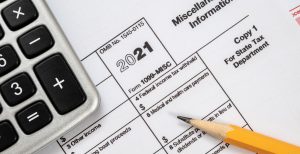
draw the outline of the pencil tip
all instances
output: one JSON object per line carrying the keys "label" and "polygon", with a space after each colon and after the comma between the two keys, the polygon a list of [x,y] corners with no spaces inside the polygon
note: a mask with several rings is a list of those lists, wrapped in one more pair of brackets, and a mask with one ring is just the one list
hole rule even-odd
{"label": "pencil tip", "polygon": [[190,124],[190,121],[192,118],[185,117],[181,116],[177,116],[177,118],[185,122]]}

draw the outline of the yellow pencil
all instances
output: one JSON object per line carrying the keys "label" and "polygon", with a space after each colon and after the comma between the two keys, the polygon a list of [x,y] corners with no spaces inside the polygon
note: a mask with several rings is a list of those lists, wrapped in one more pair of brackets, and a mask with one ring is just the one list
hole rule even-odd
{"label": "yellow pencil", "polygon": [[200,120],[179,116],[177,118],[182,120],[190,124],[195,127],[200,129],[204,131],[210,135],[224,141],[224,142],[255,152],[261,154],[300,154],[300,147],[279,140],[257,133],[251,131],[237,126],[217,123]]}

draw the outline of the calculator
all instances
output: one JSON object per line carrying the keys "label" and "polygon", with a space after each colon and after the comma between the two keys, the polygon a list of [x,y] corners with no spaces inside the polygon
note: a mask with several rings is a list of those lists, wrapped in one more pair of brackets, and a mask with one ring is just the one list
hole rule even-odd
{"label": "calculator", "polygon": [[98,107],[99,101],[99,97],[94,85],[83,68],[79,60],[76,56],[59,26],[55,20],[44,0],[0,0],[0,9],[1,13],[0,22],[0,123],[0,153],[16,154],[21,153],[32,153],[54,140],[92,114]]}

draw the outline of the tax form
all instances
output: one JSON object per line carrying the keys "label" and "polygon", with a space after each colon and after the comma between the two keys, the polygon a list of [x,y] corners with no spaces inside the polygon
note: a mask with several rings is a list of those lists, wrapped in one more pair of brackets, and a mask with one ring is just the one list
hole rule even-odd
{"label": "tax form", "polygon": [[245,0],[153,0],[149,1],[133,0],[84,0],[48,0],[49,5],[78,55],[100,94],[102,99],[99,110],[87,120],[37,153],[78,154],[86,153],[91,154],[105,153],[110,154],[128,153],[137,154],[187,154],[194,153],[217,154],[251,153],[208,136],[205,132],[194,128],[178,120],[175,116],[180,115],[213,121],[229,123],[255,131],[295,144],[300,145],[300,106],[300,43],[300,31],[288,12],[283,10],[277,1]]}

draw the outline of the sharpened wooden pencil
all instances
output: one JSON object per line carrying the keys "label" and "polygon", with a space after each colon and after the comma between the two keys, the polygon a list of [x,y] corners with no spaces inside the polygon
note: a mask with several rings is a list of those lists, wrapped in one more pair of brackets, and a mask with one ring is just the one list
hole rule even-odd
{"label": "sharpened wooden pencil", "polygon": [[237,126],[217,123],[213,122],[210,122],[202,120],[198,120],[190,118],[179,116],[177,118],[184,121],[184,122],[188,123],[197,128],[204,131],[208,134],[225,142],[260,154],[300,154],[300,147],[266,136],[246,129]]}

